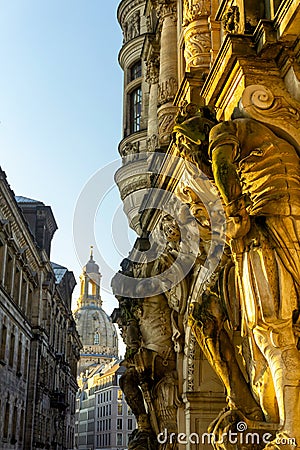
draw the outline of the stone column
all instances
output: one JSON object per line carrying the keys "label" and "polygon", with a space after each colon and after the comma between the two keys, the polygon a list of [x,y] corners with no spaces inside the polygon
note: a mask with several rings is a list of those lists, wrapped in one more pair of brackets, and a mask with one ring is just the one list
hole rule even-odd
{"label": "stone column", "polygon": [[193,72],[195,71],[200,72],[204,80],[204,75],[208,73],[211,60],[211,38],[209,26],[209,18],[211,14],[210,0],[184,0],[183,19],[183,26],[185,27],[184,36],[185,48],[184,55],[186,63],[186,72]]}
{"label": "stone column", "polygon": [[177,60],[178,56],[177,45],[177,9],[175,0],[159,0],[157,7],[157,14],[159,18],[161,27],[160,65],[159,77],[158,100],[159,142],[160,146],[164,147],[168,145],[170,140],[170,134],[173,128],[175,115],[177,111],[177,107],[173,106],[173,102],[178,88],[178,75]]}
{"label": "stone column", "polygon": [[150,84],[149,97],[148,117],[147,140],[147,151],[154,151],[158,146],[158,120],[157,116],[158,94],[159,70],[159,56],[152,55],[147,62],[147,66],[146,81]]}

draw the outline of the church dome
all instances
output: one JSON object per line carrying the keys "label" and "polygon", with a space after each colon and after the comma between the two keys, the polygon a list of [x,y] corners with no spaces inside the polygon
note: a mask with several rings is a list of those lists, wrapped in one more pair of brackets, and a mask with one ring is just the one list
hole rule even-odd
{"label": "church dome", "polygon": [[89,304],[77,309],[74,316],[83,347],[83,353],[85,354],[89,353],[102,355],[117,356],[118,352],[116,328],[107,314],[101,307],[97,305]]}

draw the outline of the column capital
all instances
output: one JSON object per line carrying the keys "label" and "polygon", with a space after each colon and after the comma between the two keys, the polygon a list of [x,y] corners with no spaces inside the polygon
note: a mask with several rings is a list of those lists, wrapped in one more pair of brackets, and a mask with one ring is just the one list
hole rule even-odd
{"label": "column capital", "polygon": [[177,4],[175,0],[158,0],[156,5],[157,15],[159,19],[163,20],[168,16],[172,18],[172,20],[176,21],[177,19]]}
{"label": "column capital", "polygon": [[207,16],[205,17],[210,16],[211,12],[210,7],[210,0],[183,0],[183,26],[186,26],[192,22],[196,20],[198,20],[202,17]]}

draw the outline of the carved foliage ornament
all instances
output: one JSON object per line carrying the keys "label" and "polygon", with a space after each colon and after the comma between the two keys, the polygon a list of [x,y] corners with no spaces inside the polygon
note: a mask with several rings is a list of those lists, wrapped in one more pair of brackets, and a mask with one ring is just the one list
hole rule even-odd
{"label": "carved foliage ornament", "polygon": [[186,26],[193,21],[197,20],[202,17],[211,15],[210,14],[210,0],[184,0],[183,7],[183,26]]}
{"label": "carved foliage ornament", "polygon": [[173,101],[175,97],[178,88],[178,84],[176,78],[172,77],[168,79],[159,84],[159,94],[158,98],[159,102],[159,105]]}
{"label": "carved foliage ornament", "polygon": [[195,28],[190,30],[185,36],[185,49],[184,54],[187,68],[194,67],[200,67],[209,68],[210,60],[210,47],[211,49],[210,33],[207,32],[201,33],[198,28]]}
{"label": "carved foliage ornament", "polygon": [[146,63],[147,68],[146,75],[146,81],[151,84],[155,84],[158,83],[159,79],[159,57],[151,57]]}
{"label": "carved foliage ornament", "polygon": [[147,147],[147,151],[152,152],[154,152],[156,148],[158,148],[159,145],[158,140],[158,135],[156,134],[152,134],[149,138],[148,136],[146,143]]}
{"label": "carved foliage ornament", "polygon": [[162,135],[166,134],[171,134],[174,124],[174,114],[163,114],[159,119],[159,134]]}
{"label": "carved foliage ornament", "polygon": [[157,13],[157,17],[162,20],[164,20],[167,16],[171,17],[173,21],[177,21],[177,9],[176,2],[173,1],[175,0],[160,0],[156,8]]}

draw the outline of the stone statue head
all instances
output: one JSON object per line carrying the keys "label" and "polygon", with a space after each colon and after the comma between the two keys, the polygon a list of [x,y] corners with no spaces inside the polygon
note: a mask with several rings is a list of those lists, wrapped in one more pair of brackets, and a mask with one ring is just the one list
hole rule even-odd
{"label": "stone statue head", "polygon": [[186,160],[194,164],[207,175],[211,177],[208,153],[209,137],[209,133],[212,127],[217,123],[212,109],[206,106],[200,107],[193,104],[188,104],[180,110],[176,118],[173,130],[173,141],[180,156]]}

